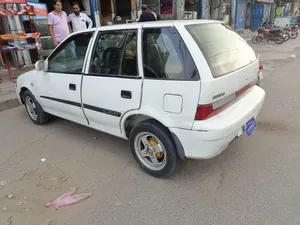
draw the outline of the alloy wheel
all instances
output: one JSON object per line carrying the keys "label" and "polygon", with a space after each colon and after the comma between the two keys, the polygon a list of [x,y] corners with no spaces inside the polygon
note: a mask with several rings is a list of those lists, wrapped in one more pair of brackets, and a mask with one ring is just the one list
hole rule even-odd
{"label": "alloy wheel", "polygon": [[38,116],[37,109],[33,99],[29,96],[26,96],[26,102],[25,102],[27,110],[28,113],[32,120],[33,119],[35,121],[37,120]]}
{"label": "alloy wheel", "polygon": [[158,171],[164,168],[166,164],[167,160],[167,156],[165,148],[161,141],[154,135],[150,133],[146,132],[144,132],[137,135],[134,141],[134,149],[137,156],[140,161],[143,165],[149,169],[156,171]]}

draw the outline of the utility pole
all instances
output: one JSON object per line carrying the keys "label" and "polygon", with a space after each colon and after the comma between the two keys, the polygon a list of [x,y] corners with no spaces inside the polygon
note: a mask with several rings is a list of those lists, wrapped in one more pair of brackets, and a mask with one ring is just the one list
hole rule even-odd
{"label": "utility pole", "polygon": [[231,9],[230,18],[231,26],[234,30],[235,29],[235,25],[236,9],[236,0],[231,0]]}

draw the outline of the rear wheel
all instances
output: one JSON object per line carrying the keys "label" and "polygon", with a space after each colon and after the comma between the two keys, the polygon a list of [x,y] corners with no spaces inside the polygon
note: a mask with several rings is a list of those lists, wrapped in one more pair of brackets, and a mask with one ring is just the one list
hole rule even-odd
{"label": "rear wheel", "polygon": [[283,36],[279,34],[273,37],[275,38],[273,39],[275,43],[280,44],[282,44],[284,42],[284,38],[282,37]]}
{"label": "rear wheel", "polygon": [[286,32],[285,35],[284,42],[286,42],[290,39],[290,35],[289,32]]}
{"label": "rear wheel", "polygon": [[290,33],[290,38],[293,39],[297,38],[298,36],[298,32],[294,30],[293,29]]}
{"label": "rear wheel", "polygon": [[147,120],[142,122],[135,127],[130,136],[130,145],[132,153],[136,160],[143,170],[144,170],[149,174],[155,177],[163,177],[171,175],[177,166],[180,160],[177,154],[176,147],[169,131],[164,126],[153,120]]}

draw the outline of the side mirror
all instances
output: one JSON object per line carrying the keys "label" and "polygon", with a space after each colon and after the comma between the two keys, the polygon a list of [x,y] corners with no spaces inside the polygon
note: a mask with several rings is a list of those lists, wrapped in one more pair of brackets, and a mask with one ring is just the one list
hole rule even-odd
{"label": "side mirror", "polygon": [[35,65],[35,69],[38,71],[43,71],[47,70],[47,64],[44,60],[40,60],[36,62]]}

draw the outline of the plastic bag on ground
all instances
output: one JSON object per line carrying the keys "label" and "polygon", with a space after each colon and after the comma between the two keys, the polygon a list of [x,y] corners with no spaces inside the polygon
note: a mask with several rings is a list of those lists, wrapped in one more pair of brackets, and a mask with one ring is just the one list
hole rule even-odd
{"label": "plastic bag on ground", "polygon": [[76,194],[77,188],[71,188],[71,191],[68,192],[59,197],[54,201],[49,203],[46,203],[46,207],[51,208],[56,208],[65,206],[78,202],[87,198],[92,194],[90,193],[88,193]]}

